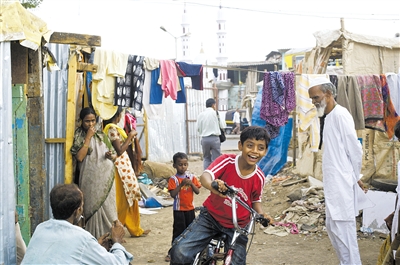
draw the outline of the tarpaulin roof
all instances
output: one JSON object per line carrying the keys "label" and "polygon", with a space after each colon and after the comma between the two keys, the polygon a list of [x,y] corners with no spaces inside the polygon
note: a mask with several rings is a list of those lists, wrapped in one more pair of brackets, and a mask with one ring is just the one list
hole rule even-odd
{"label": "tarpaulin roof", "polygon": [[400,38],[388,38],[373,36],[356,34],[349,32],[345,30],[344,31],[338,30],[326,30],[322,31],[318,31],[314,33],[314,35],[317,41],[317,46],[325,48],[329,46],[334,42],[338,41],[342,37],[348,40],[351,40],[355,42],[366,44],[373,46],[385,47],[390,49],[395,48],[400,48]]}
{"label": "tarpaulin roof", "polygon": [[47,28],[47,23],[42,20],[28,11],[21,5],[19,1],[1,1],[0,6],[0,42],[11,41],[19,40],[21,45],[35,50],[41,45],[41,40],[43,36],[48,42],[51,32]]}

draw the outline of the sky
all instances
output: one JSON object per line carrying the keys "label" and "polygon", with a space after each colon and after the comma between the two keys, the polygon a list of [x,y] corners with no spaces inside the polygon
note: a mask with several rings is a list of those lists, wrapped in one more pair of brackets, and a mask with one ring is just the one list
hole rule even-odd
{"label": "sky", "polygon": [[[177,36],[178,60],[181,53],[182,15],[185,8],[190,18],[190,33],[191,56],[193,60],[197,59],[202,48],[208,62],[214,62],[218,52],[217,35],[217,14],[221,5],[226,19],[226,48],[229,62],[241,62],[264,61],[266,55],[279,49],[304,48],[314,47],[316,42],[313,33],[317,31],[340,29],[340,18],[343,17],[345,29],[353,33],[392,38],[400,31],[400,0],[345,0],[281,0],[277,1],[267,0],[194,0],[190,1],[174,0],[66,0],[43,0],[40,7],[30,11],[45,21],[51,31],[98,35],[102,38],[102,48],[160,59],[175,59],[175,40]],[[173,36],[161,30],[160,26],[166,28]]]}

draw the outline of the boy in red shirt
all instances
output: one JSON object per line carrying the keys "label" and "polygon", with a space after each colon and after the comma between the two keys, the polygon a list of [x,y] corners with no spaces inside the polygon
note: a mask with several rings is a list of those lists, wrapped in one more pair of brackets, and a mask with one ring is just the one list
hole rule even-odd
{"label": "boy in red shirt", "polygon": [[[261,206],[261,200],[265,178],[264,172],[256,165],[266,153],[270,139],[268,133],[264,128],[256,126],[250,126],[242,131],[238,144],[238,148],[242,153],[238,155],[232,154],[225,154],[218,157],[205,171],[200,177],[201,185],[212,192],[203,204],[204,208],[188,228],[178,237],[174,240],[173,245],[170,251],[172,265],[179,264],[191,264],[194,260],[196,254],[204,249],[215,235],[222,233],[226,234],[229,242],[235,230],[232,220],[232,211],[229,198],[222,195],[219,191],[212,188],[211,184],[214,180],[218,182],[220,187],[224,185],[220,184],[225,182],[230,186],[234,186],[240,190],[239,194],[242,200],[260,214],[269,219],[272,224],[273,219],[263,212]],[[248,239],[245,235],[240,235],[236,241],[235,250],[232,259],[232,264],[239,265],[246,265],[246,247]],[[240,226],[247,224],[250,219],[250,213],[242,207],[238,205],[237,210],[237,219]]]}
{"label": "boy in red shirt", "polygon": [[[187,172],[188,164],[188,158],[186,154],[181,152],[177,152],[173,157],[173,166],[177,171],[176,175],[170,177],[168,185],[168,189],[171,195],[174,199],[173,210],[173,231],[172,242],[190,225],[195,218],[195,213],[193,201],[193,193],[199,194],[200,183],[194,175]],[[165,257],[165,261],[170,261],[170,257],[169,254]]]}

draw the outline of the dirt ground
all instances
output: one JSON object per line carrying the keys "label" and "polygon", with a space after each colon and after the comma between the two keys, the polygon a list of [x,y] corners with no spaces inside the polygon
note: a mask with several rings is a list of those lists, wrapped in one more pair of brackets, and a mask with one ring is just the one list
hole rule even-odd
{"label": "dirt ground", "polygon": [[[302,234],[295,235],[291,234],[282,237],[265,234],[260,226],[257,226],[247,258],[247,264],[252,265],[276,264],[283,265],[299,264],[316,265],[322,264],[324,265],[339,264],[334,250],[327,235],[324,231],[316,233]],[[156,211],[158,213],[151,215],[141,214],[141,226],[145,229],[151,229],[151,233],[145,237],[131,238],[128,233],[125,238],[127,242],[123,245],[135,256],[132,264],[169,264],[163,260],[171,244],[172,230],[172,207],[167,207]],[[273,217],[279,217],[285,209],[289,208],[290,202],[286,196],[292,191],[303,186],[308,188],[307,183],[301,183],[286,187],[276,183],[268,183],[264,189],[263,204],[263,210]],[[359,238],[358,242],[363,265],[369,265],[376,264],[380,246],[384,240],[378,235],[371,235],[359,233]],[[189,170],[199,176],[202,172],[202,161],[198,159],[194,161],[190,159],[189,166]],[[209,193],[206,189],[201,189],[199,195],[195,196],[195,202],[196,206],[200,206]],[[249,236],[249,243],[251,240],[251,236]]]}

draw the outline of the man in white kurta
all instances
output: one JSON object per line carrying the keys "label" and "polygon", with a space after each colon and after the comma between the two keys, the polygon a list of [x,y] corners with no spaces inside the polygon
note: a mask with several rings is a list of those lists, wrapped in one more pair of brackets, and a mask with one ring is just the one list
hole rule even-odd
{"label": "man in white kurta", "polygon": [[325,78],[320,78],[310,85],[309,91],[309,95],[317,109],[318,112],[326,115],[323,132],[323,158],[322,162],[323,180],[326,210],[326,225],[328,234],[332,244],[334,247],[341,264],[361,264],[357,241],[356,224],[355,218],[358,214],[357,201],[357,193],[359,177],[361,171],[362,159],[362,147],[357,138],[353,118],[347,109],[337,104],[335,100],[336,93],[336,89],[330,81]]}

